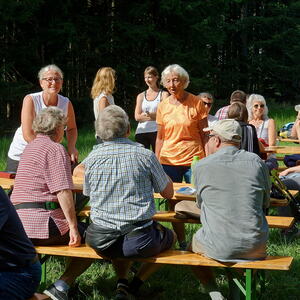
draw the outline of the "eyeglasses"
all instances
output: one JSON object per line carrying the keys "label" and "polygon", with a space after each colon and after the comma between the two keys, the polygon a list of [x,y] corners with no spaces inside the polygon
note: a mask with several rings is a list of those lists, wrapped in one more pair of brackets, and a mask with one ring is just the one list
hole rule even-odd
{"label": "eyeglasses", "polygon": [[209,107],[211,107],[213,103],[206,102],[202,100],[203,104]]}
{"label": "eyeglasses", "polygon": [[58,77],[56,78],[42,78],[42,80],[49,82],[47,83],[52,83],[54,81],[56,83],[60,82],[62,79],[63,78]]}
{"label": "eyeglasses", "polygon": [[207,139],[210,139],[212,137],[217,136],[214,134],[208,134],[206,135]]}
{"label": "eyeglasses", "polygon": [[266,106],[263,104],[256,104],[252,106],[255,108],[259,108],[257,107],[263,108]]}

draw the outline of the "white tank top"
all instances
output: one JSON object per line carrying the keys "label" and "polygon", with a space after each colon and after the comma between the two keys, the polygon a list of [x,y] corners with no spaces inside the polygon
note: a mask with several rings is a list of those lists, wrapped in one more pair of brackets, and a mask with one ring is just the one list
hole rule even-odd
{"label": "white tank top", "polygon": [[110,105],[114,105],[115,104],[114,101],[114,96],[113,98],[112,94],[106,94],[102,92],[102,93],[93,100],[93,107],[95,119],[96,121],[99,115],[99,102],[102,97],[105,97],[108,101]]}
{"label": "white tank top", "polygon": [[[14,160],[20,161],[20,157],[28,143],[25,140],[23,136],[22,129],[22,124],[16,131],[8,152],[8,157]],[[43,109],[47,107],[44,102],[42,96],[42,92],[37,92],[39,93],[29,94],[32,98],[34,104],[35,114],[37,114]],[[66,117],[68,114],[68,109],[69,99],[66,97],[62,96],[58,94],[58,101],[57,106],[60,110],[61,108]]]}
{"label": "white tank top", "polygon": [[[157,96],[154,100],[150,101],[146,99],[146,90],[144,93],[142,105],[142,112],[148,112],[152,113],[157,111],[158,104],[162,101],[161,100],[162,90],[160,90],[157,95]],[[156,121],[146,121],[144,122],[139,122],[136,130],[136,134],[142,133],[155,132],[157,131],[157,126]]]}
{"label": "white tank top", "polygon": [[267,144],[269,144],[268,133],[268,131],[269,119],[267,119],[263,121],[256,129],[257,133],[257,137],[260,138],[264,139]]}

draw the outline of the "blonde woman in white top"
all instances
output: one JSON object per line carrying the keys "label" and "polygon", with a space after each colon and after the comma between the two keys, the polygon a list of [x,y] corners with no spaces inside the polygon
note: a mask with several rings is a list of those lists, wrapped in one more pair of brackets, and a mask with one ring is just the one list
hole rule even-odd
{"label": "blonde woman in white top", "polygon": [[161,90],[159,84],[159,74],[156,68],[152,66],[148,66],[144,72],[144,79],[148,89],[138,95],[136,100],[135,115],[135,120],[139,122],[136,131],[135,138],[136,142],[143,144],[145,148],[150,149],[150,146],[155,153],[155,147],[157,132],[156,115],[157,107],[160,102],[161,101],[169,96],[168,92]]}
{"label": "blonde woman in white top", "polygon": [[[115,70],[110,67],[103,67],[98,70],[95,77],[91,91],[91,96],[93,100],[93,107],[95,119],[96,120],[101,112],[104,108],[110,105],[115,104],[113,95],[112,95],[115,89]],[[97,138],[97,143],[101,143],[101,139]]]}

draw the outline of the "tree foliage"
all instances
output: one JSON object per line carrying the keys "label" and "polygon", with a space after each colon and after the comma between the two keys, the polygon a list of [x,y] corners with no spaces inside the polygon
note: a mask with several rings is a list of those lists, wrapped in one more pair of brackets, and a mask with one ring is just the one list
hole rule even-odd
{"label": "tree foliage", "polygon": [[169,64],[178,63],[190,73],[191,83],[188,89],[192,92],[211,91],[217,98],[227,99],[233,89],[242,89],[249,93],[255,92],[263,94],[267,98],[295,102],[299,101],[300,45],[300,1],[248,0],[227,1],[223,0],[134,0],[130,1],[118,0],[58,0],[54,2],[42,0],[0,0],[0,46],[1,62],[0,97],[1,119],[6,118],[8,103],[11,110],[9,118],[18,120],[23,97],[29,92],[39,90],[37,72],[44,65],[54,63],[61,67],[65,74],[65,79],[63,93],[71,99],[74,104],[79,122],[92,121],[90,91],[94,75],[100,66],[110,66],[117,70],[117,91],[115,95],[116,102],[132,114],[136,94],[145,88],[143,80],[143,70],[148,65],[155,65],[160,71]]}

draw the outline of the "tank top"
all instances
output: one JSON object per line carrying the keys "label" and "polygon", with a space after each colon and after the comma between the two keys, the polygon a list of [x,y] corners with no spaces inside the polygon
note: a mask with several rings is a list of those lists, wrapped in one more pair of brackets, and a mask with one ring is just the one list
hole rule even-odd
{"label": "tank top", "polygon": [[[159,91],[155,99],[151,101],[147,100],[146,95],[146,90],[144,93],[142,104],[142,112],[148,112],[153,113],[157,111],[158,104],[159,104],[161,100],[162,90],[159,90]],[[139,122],[136,130],[136,134],[152,132],[156,132],[157,130],[157,126],[156,121],[146,121],[144,122]]]}
{"label": "tank top", "polygon": [[267,144],[269,144],[268,133],[268,131],[269,119],[264,120],[257,128],[256,126],[257,136],[259,138],[264,139]]}
{"label": "tank top", "polygon": [[95,119],[96,121],[99,115],[99,102],[102,97],[105,97],[108,101],[110,105],[111,105],[115,104],[114,100],[114,96],[113,98],[112,94],[106,94],[102,92],[102,93],[93,100],[93,107]]}
{"label": "tank top", "polygon": [[[22,129],[22,124],[16,131],[8,152],[8,157],[14,160],[20,161],[20,157],[28,143],[25,140],[23,136]],[[38,93],[29,94],[32,98],[34,106],[35,114],[37,114],[43,109],[47,107],[43,101],[42,92],[38,92]],[[70,101],[68,98],[58,94],[58,100],[57,107],[61,109],[66,117],[68,114],[68,105]]]}

